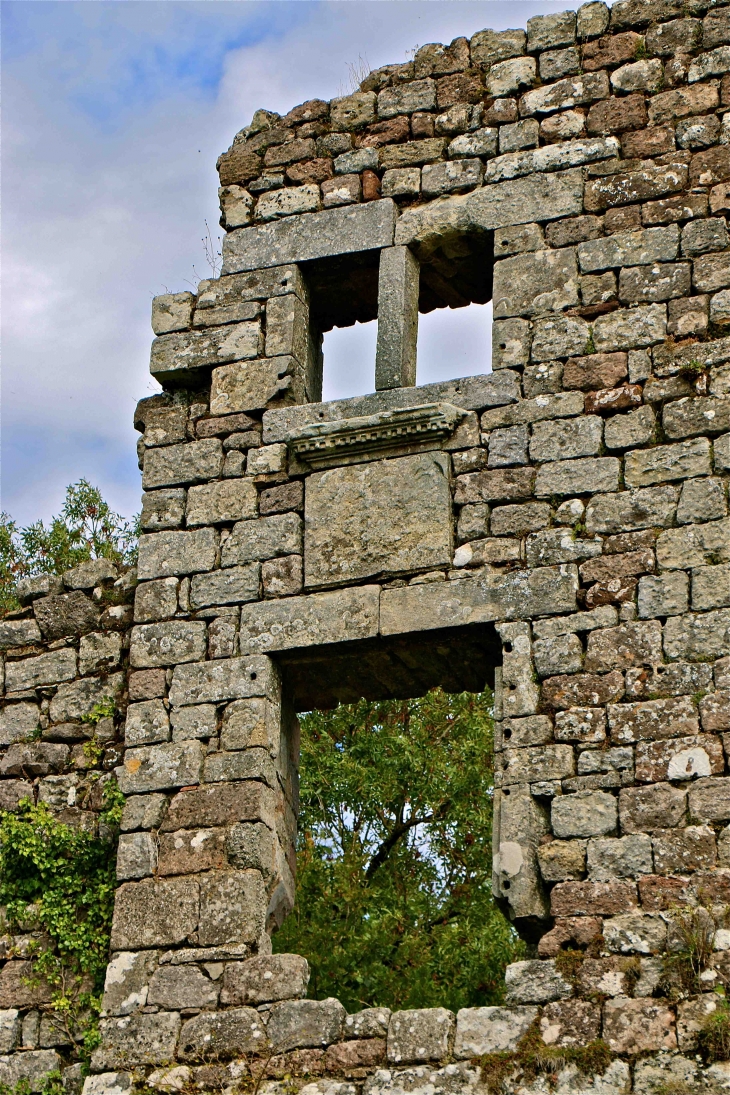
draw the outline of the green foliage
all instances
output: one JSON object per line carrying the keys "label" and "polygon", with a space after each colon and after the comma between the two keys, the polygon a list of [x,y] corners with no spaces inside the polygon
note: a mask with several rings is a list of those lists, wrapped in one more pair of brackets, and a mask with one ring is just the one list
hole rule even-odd
{"label": "green foliage", "polygon": [[730,1059],[730,1007],[724,989],[719,993],[720,997],[716,1010],[706,1017],[698,1034],[698,1046],[707,1064]]}
{"label": "green foliage", "polygon": [[115,884],[115,858],[109,843],[81,829],[72,828],[55,819],[45,804],[34,805],[26,800],[16,813],[0,813],[0,904],[5,905],[10,925],[18,925],[32,916],[54,944],[54,950],[41,952],[34,961],[34,972],[46,978],[65,994],[68,977],[89,980],[97,990],[101,987],[107,963]]}
{"label": "green foliage", "polygon": [[499,1002],[504,967],[518,952],[514,933],[495,906],[491,895],[491,838],[493,790],[491,695],[448,695],[436,689],[420,699],[376,703],[365,701],[302,717],[301,804],[298,856],[297,907],[274,938],[275,950],[304,954],[313,968],[308,994],[315,998],[337,996],[350,1011],[375,1004],[398,1008],[440,1006],[452,1008]]}
{"label": "green foliage", "polygon": [[68,487],[60,515],[52,518],[48,527],[40,520],[22,529],[7,513],[0,514],[0,612],[17,607],[14,591],[17,580],[40,573],[60,573],[89,559],[105,557],[116,563],[133,565],[136,561],[139,520],[127,521],[112,510],[99,491],[84,478]]}
{"label": "green foliage", "polygon": [[[61,1072],[54,1069],[43,1077],[40,1088],[40,1095],[67,1095]],[[0,1095],[31,1095],[31,1086],[28,1078],[22,1078],[12,1087],[0,1082]]]}
{"label": "green foliage", "polygon": [[90,711],[81,717],[82,722],[96,726],[102,719],[114,716],[117,710],[116,703],[113,697],[104,697],[101,701],[93,705]]}
{"label": "green foliage", "polygon": [[105,784],[102,791],[103,808],[100,812],[99,817],[100,822],[112,828],[117,828],[121,821],[122,813],[125,802],[125,797],[118,785],[116,779],[110,779]]}

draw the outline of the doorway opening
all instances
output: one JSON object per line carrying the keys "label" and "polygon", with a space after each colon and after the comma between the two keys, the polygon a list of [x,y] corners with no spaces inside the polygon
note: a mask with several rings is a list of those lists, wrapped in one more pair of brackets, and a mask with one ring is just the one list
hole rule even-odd
{"label": "doorway opening", "polygon": [[337,997],[351,1013],[366,1007],[460,1007],[499,1003],[505,965],[522,953],[522,943],[493,900],[491,888],[491,838],[493,795],[493,680],[501,649],[491,624],[285,653],[278,658],[287,694],[299,714],[301,733],[300,800],[296,907],[273,938],[274,951],[304,954],[313,970],[308,992],[310,998]]}

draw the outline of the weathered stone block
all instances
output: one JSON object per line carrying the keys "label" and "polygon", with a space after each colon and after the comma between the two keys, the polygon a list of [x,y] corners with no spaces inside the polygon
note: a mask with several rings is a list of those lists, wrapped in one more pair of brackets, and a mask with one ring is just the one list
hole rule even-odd
{"label": "weathered stone block", "polygon": [[641,618],[663,617],[688,612],[689,577],[682,572],[657,576],[643,577],[639,580],[638,593],[638,613]]}
{"label": "weathered stone block", "polygon": [[564,460],[587,456],[597,455],[601,449],[603,426],[602,420],[596,416],[585,416],[574,420],[534,423],[530,448],[531,459],[538,462]]}
{"label": "weathered stone block", "polygon": [[535,484],[535,493],[537,497],[550,497],[554,495],[571,495],[597,491],[603,492],[619,490],[620,461],[613,457],[586,457],[575,459],[564,459],[557,462],[540,465],[538,469]]}
{"label": "weathered stone block", "polygon": [[387,1059],[395,1064],[442,1059],[450,1053],[454,1035],[455,1019],[453,1013],[443,1008],[430,1008],[401,1011],[393,1014],[389,1025],[387,1043]]}
{"label": "weathered stone block", "polygon": [[551,1001],[568,998],[573,995],[573,988],[563,977],[552,959],[542,961],[532,960],[516,962],[507,966],[505,973],[507,992],[506,999],[508,1004],[543,1004]]}
{"label": "weathered stone block", "polygon": [[494,264],[494,314],[496,319],[517,315],[531,315],[537,312],[558,311],[577,304],[579,300],[578,277],[575,252],[572,248],[551,250],[505,259]]}
{"label": "weathered stone block", "polygon": [[[689,808],[691,817],[701,822],[723,821],[730,818],[730,789],[726,785],[728,781],[715,777],[707,777],[699,780],[690,786],[689,797]],[[662,827],[667,827],[666,821]]]}
{"label": "weathered stone block", "polygon": [[37,704],[25,702],[6,706],[0,713],[0,745],[5,746],[28,739],[32,738],[39,725],[40,710]]}
{"label": "weathered stone block", "polygon": [[542,878],[547,882],[560,882],[570,879],[582,879],[586,871],[586,840],[570,840],[564,841],[555,839],[540,846],[537,854]]}
{"label": "weathered stone block", "polygon": [[676,1048],[676,1036],[673,1010],[662,1002],[649,1000],[630,1000],[623,998],[606,1001],[603,1006],[603,1037],[614,1052],[621,1053],[635,1053],[660,1050],[671,1050]]}
{"label": "weathered stone block", "polygon": [[114,955],[107,966],[103,1002],[103,1008],[107,1015],[125,1015],[146,1004],[149,980],[157,966],[158,955],[157,951],[146,951],[136,952],[124,951]]}
{"label": "weathered stone block", "polygon": [[180,1016],[176,1013],[160,1013],[156,1014],[136,1014],[121,1018],[102,1019],[100,1024],[101,1044],[92,1054],[92,1068],[98,1070],[128,1067],[132,1065],[161,1064],[174,1058],[180,1027]]}
{"label": "weathered stone block", "polygon": [[141,526],[142,530],[151,532],[180,527],[185,511],[185,499],[186,491],[182,488],[172,488],[163,490],[145,493],[142,498]]}
{"label": "weathered stone block", "polygon": [[551,818],[553,831],[557,838],[588,837],[604,836],[616,831],[618,812],[616,799],[612,795],[599,791],[594,792],[582,792],[570,795],[558,796],[552,800]]}
{"label": "weathered stone block", "polygon": [[[191,580],[190,591],[190,602],[192,607],[197,608],[213,605],[233,604],[257,600],[259,596],[259,572],[260,568],[258,564],[250,564],[246,566],[231,567],[204,574],[194,574]],[[193,659],[176,658],[176,662]]]}
{"label": "weathered stone block", "polygon": [[221,563],[224,568],[231,566],[293,554],[302,554],[302,520],[296,513],[287,513],[252,521],[243,521],[235,526],[232,533],[223,543]]}
{"label": "weathered stone block", "polygon": [[263,955],[238,963],[229,963],[224,970],[221,1003],[228,1005],[256,1005],[305,996],[309,977],[309,966],[305,959],[297,955],[277,954],[269,956]]}
{"label": "weathered stone block", "polygon": [[476,1007],[459,1009],[456,1018],[456,1035],[454,1045],[454,1057],[462,1059],[472,1058],[488,1053],[515,1052],[521,1039],[537,1017],[537,1008],[532,1006],[510,1008],[494,1007]]}
{"label": "weathered stone block", "polygon": [[216,703],[256,696],[278,697],[279,683],[278,675],[269,658],[250,656],[226,659],[199,664],[178,666],[174,671],[169,699],[172,706],[184,706],[203,703]]}
{"label": "weathered stone block", "polygon": [[179,583],[177,578],[171,577],[140,584],[135,589],[134,623],[154,622],[171,617],[178,611],[178,591]]}
{"label": "weathered stone block", "polygon": [[209,827],[230,826],[242,821],[262,821],[273,829],[275,825],[275,799],[272,791],[262,783],[218,783],[214,786],[196,788],[174,795],[162,825],[163,832],[171,832],[180,829],[190,829],[200,825]]}
{"label": "weathered stone block", "polygon": [[328,470],[310,475],[306,485],[305,516],[305,584],[309,586],[335,584],[381,573],[426,569],[448,564],[451,558],[449,478],[448,459],[444,454],[428,454]]}
{"label": "weathered stone block", "polygon": [[657,620],[624,624],[614,628],[591,632],[588,638],[585,665],[587,671],[602,671],[625,668],[636,665],[649,664],[656,664],[662,660],[662,643],[661,626]]}
{"label": "weathered stone block", "polygon": [[202,1055],[214,1054],[217,1058],[238,1057],[242,1054],[264,1053],[266,1049],[266,1029],[258,1012],[252,1008],[244,1007],[215,1012],[203,1012],[184,1023],[180,1032],[179,1057],[183,1060],[198,1062]]}
{"label": "weathered stone block", "polygon": [[162,881],[142,881],[138,883],[126,883],[117,890],[112,928],[112,950],[134,950],[151,947],[170,946],[183,942],[187,936],[196,931],[198,924],[198,884],[195,878],[173,878]]}
{"label": "weathered stone block", "polygon": [[686,808],[686,790],[661,783],[649,787],[641,788],[623,788],[619,794],[619,803],[621,828],[624,833],[634,833],[650,831],[654,829],[680,825],[684,819]]}
{"label": "weathered stone block", "polygon": [[670,659],[683,658],[718,658],[730,654],[730,610],[721,609],[697,615],[692,614],[668,619],[665,625],[664,645],[666,654]]}
{"label": "weathered stone block", "polygon": [[138,576],[140,580],[179,575],[183,575],[212,569],[215,564],[218,542],[218,533],[211,528],[188,532],[163,532],[140,536],[139,549]]}
{"label": "weathered stone block", "polygon": [[241,618],[240,646],[243,652],[255,653],[371,637],[377,633],[379,586],[365,586],[352,589],[291,598],[281,602],[270,601],[250,608],[243,606]]}
{"label": "weathered stone block", "polygon": [[647,835],[639,834],[618,838],[591,839],[588,843],[588,867],[590,881],[609,881],[615,878],[632,878],[644,874],[651,874],[653,870],[651,839]]}
{"label": "weathered stone block", "polygon": [[200,883],[200,919],[198,933],[200,946],[218,946],[230,943],[255,943],[264,929],[268,902],[261,873],[255,870],[211,872],[202,877]]}
{"label": "weathered stone block", "polygon": [[572,747],[568,745],[542,745],[533,748],[507,749],[503,754],[503,785],[507,786],[511,784],[533,782],[538,779],[561,779],[574,774],[574,760]]}
{"label": "weathered stone block", "polygon": [[124,765],[116,770],[119,785],[124,794],[142,793],[198,783],[204,754],[201,744],[197,740],[129,749],[125,752]]}
{"label": "weathered stone block", "polygon": [[576,706],[599,706],[620,700],[624,693],[624,683],[623,674],[617,670],[604,674],[581,673],[570,676],[557,676],[543,682],[542,689],[542,698],[548,706],[564,709]]}
{"label": "weathered stone block", "polygon": [[344,1037],[349,1038],[367,1039],[372,1038],[386,1038],[391,1015],[391,1009],[379,1007],[376,1008],[368,1008],[347,1016],[344,1023]]}
{"label": "weathered stone block", "polygon": [[44,638],[48,640],[55,640],[62,637],[85,633],[98,626],[99,610],[84,593],[79,590],[57,596],[42,597],[33,601],[33,609],[36,619]]}
{"label": "weathered stone block", "polygon": [[698,733],[699,727],[696,708],[689,697],[681,696],[676,698],[666,698],[638,703],[628,703],[608,706],[608,716],[612,740],[624,744],[628,744],[640,741],[661,739]]}
{"label": "weathered stone block", "polygon": [[73,679],[76,675],[76,651],[67,648],[15,662],[8,662],[5,667],[5,686],[7,692],[20,692]]}
{"label": "weathered stone block", "polygon": [[7,1086],[11,1090],[17,1090],[19,1085],[23,1087],[28,1086],[31,1092],[41,1092],[46,1084],[49,1073],[58,1073],[62,1064],[62,1059],[56,1051],[51,1049],[27,1050],[21,1053],[16,1053],[0,1058],[0,1082]]}
{"label": "weathered stone block", "polygon": [[279,1052],[286,1052],[293,1049],[311,1047],[324,1047],[340,1040],[346,1012],[338,1000],[331,998],[320,1001],[308,1000],[286,1001],[276,1005],[271,1009],[267,1030],[269,1042]]}
{"label": "weathered stone block", "polygon": [[174,620],[159,623],[138,625],[132,629],[130,652],[130,664],[136,668],[173,665],[183,662],[199,661],[204,659],[206,650],[206,624],[202,621]]}
{"label": "weathered stone block", "polygon": [[188,493],[186,519],[188,527],[234,521],[256,517],[258,497],[253,481],[250,477],[207,484],[191,488]]}
{"label": "weathered stone block", "polygon": [[657,527],[666,527],[672,524],[676,511],[678,493],[677,488],[668,485],[629,491],[624,491],[605,496],[597,495],[593,497],[586,508],[585,522],[588,532],[609,533],[616,533],[630,530]]}
{"label": "weathered stone block", "polygon": [[709,870],[717,866],[717,850],[715,832],[708,826],[693,826],[680,829],[654,830],[652,837],[655,871],[662,876],[688,873],[701,870]]}
{"label": "weathered stone block", "polygon": [[475,579],[463,579],[457,582],[434,583],[384,590],[381,595],[380,630],[382,634],[398,634],[407,631],[442,627],[445,618],[462,624],[500,619],[523,619],[531,616],[574,611],[577,574],[573,566],[566,565],[561,567],[512,572],[507,575],[488,572]]}

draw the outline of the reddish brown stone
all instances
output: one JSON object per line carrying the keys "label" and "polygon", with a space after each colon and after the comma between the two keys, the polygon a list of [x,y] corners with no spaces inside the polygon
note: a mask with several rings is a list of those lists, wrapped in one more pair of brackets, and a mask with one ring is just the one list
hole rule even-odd
{"label": "reddish brown stone", "polygon": [[638,48],[644,43],[641,34],[629,31],[624,33],[611,36],[606,36],[582,46],[582,61],[584,72],[597,71],[603,68],[617,65],[636,60]]}
{"label": "reddish brown stone", "polygon": [[730,730],[730,691],[717,691],[705,697],[700,701],[699,708],[702,726],[705,731]]}
{"label": "reddish brown stone", "polygon": [[324,135],[328,133],[328,126],[322,122],[309,122],[296,129],[296,134],[300,139],[304,139],[312,137],[316,138]]}
{"label": "reddish brown stone", "polygon": [[427,113],[415,113],[411,119],[411,134],[414,139],[422,139],[434,137],[435,132],[434,115]]}
{"label": "reddish brown stone", "polygon": [[598,582],[585,593],[585,606],[589,609],[608,604],[619,604],[632,601],[634,598],[638,582],[636,578],[613,578],[602,582]]}
{"label": "reddish brown stone", "polygon": [[730,146],[719,146],[698,153],[692,157],[690,168],[690,186],[710,186],[730,179]]}
{"label": "reddish brown stone", "polygon": [[325,1054],[325,1066],[328,1071],[335,1072],[350,1073],[357,1069],[370,1069],[381,1063],[385,1058],[386,1039],[375,1038],[349,1041],[329,1046]]}
{"label": "reddish brown stone", "polygon": [[587,132],[592,135],[605,135],[643,128],[647,125],[647,114],[645,100],[643,94],[638,93],[619,98],[612,98],[595,103],[590,109],[586,121]]}
{"label": "reddish brown stone", "polygon": [[261,175],[262,161],[260,156],[253,152],[247,151],[240,147],[234,148],[220,156],[217,163],[221,186],[243,184]]}
{"label": "reddish brown stone", "polygon": [[614,534],[606,537],[603,542],[603,554],[621,554],[629,552],[652,549],[656,541],[656,532],[651,528],[638,531]]}
{"label": "reddish brown stone", "polygon": [[278,597],[292,595],[301,592],[303,584],[302,555],[291,555],[262,562],[261,574],[264,597]]}
{"label": "reddish brown stone", "polygon": [[621,139],[621,145],[624,158],[649,158],[673,151],[675,147],[675,141],[674,130],[670,127],[666,126],[645,129],[624,134]]}
{"label": "reddish brown stone", "polygon": [[377,147],[396,142],[407,141],[410,135],[409,120],[408,116],[398,116],[375,124],[368,127],[366,133],[361,142],[361,147]]}
{"label": "reddish brown stone", "polygon": [[[282,1079],[289,1075],[321,1075],[325,1070],[325,1051],[318,1049],[297,1049],[289,1053],[273,1056],[265,1065],[265,1075],[274,1079]],[[252,1073],[256,1076],[256,1065],[255,1062],[252,1066]]]}
{"label": "reddish brown stone", "polygon": [[227,864],[224,846],[226,831],[222,829],[188,830],[164,834],[160,834],[158,872],[160,876],[187,874],[224,868]]}
{"label": "reddish brown stone", "polygon": [[653,572],[655,568],[655,558],[653,550],[645,550],[622,554],[613,554],[608,558],[600,556],[590,560],[580,566],[581,579],[585,582],[600,581],[606,581],[613,577],[628,577]]}
{"label": "reddish brown stone", "polygon": [[[636,766],[635,771],[636,781],[654,783],[665,781],[670,778],[669,765],[676,755],[685,751],[698,748],[704,750],[709,761],[711,775],[723,774],[725,765],[722,745],[718,737],[706,734],[696,734],[690,736],[674,737],[667,740],[638,742],[636,750]],[[680,871],[678,866],[674,871]]]}
{"label": "reddish brown stone", "polygon": [[601,1020],[601,1010],[597,1004],[580,1000],[562,1000],[548,1003],[543,1010],[540,1025],[540,1029],[543,1041],[548,1045],[565,1046],[584,1046],[596,1040],[600,1036]]}
{"label": "reddish brown stone", "polygon": [[163,697],[166,691],[166,673],[164,669],[148,669],[146,670],[130,671],[128,684],[130,701],[133,702]]}
{"label": "reddish brown stone", "polygon": [[304,490],[302,481],[295,481],[262,490],[259,499],[259,513],[264,516],[291,511],[302,511],[304,501]]}
{"label": "reddish brown stone", "polygon": [[230,826],[242,821],[249,822],[261,821],[273,827],[275,823],[274,804],[275,793],[264,784],[251,781],[243,781],[236,783],[220,783],[195,788],[177,793],[172,799],[161,829],[162,833],[198,827]]}
{"label": "reddish brown stone", "polygon": [[602,921],[594,917],[569,917],[556,920],[553,929],[541,938],[538,944],[538,953],[541,958],[555,957],[563,948],[575,949],[570,946],[586,947],[601,934],[602,926]]}
{"label": "reddish brown stone", "polygon": [[562,675],[546,679],[542,684],[542,700],[545,705],[558,709],[565,709],[575,706],[600,706],[618,701],[624,696],[624,678],[620,671],[604,674],[579,673],[570,675]]}
{"label": "reddish brown stone", "polygon": [[730,904],[730,870],[726,869],[707,870],[697,871],[693,879],[693,887],[703,904],[715,903]]}
{"label": "reddish brown stone", "polygon": [[627,355],[624,351],[615,353],[604,353],[569,359],[565,365],[563,375],[563,388],[568,389],[576,389],[587,391],[595,389],[612,388],[627,375]]}
{"label": "reddish brown stone", "polygon": [[380,180],[377,174],[371,170],[367,170],[362,173],[362,195],[363,201],[379,200],[381,191]]}
{"label": "reddish brown stone", "polygon": [[671,878],[654,875],[647,875],[638,878],[638,885],[642,908],[648,911],[658,912],[667,910],[676,905],[685,904],[691,899],[687,886],[686,880],[679,878]]}
{"label": "reddish brown stone", "polygon": [[699,114],[704,114],[712,111],[717,107],[719,99],[717,88],[713,86],[699,83],[689,87],[683,87],[656,95],[651,99],[649,113],[651,124],[674,123],[677,119]]}
{"label": "reddish brown stone", "polygon": [[720,86],[720,101],[722,105],[726,106],[730,105],[730,73],[722,78]]}
{"label": "reddish brown stone", "polygon": [[298,184],[319,183],[331,178],[334,173],[332,160],[327,158],[316,158],[311,160],[295,164],[287,168],[286,177],[291,181]]}
{"label": "reddish brown stone", "polygon": [[604,218],[604,230],[608,235],[641,226],[641,206],[627,206],[609,209],[606,212]]}
{"label": "reddish brown stone", "polygon": [[512,123],[518,121],[518,109],[516,100],[509,98],[495,99],[491,104],[485,105],[485,109],[482,120],[484,126],[493,126]]}
{"label": "reddish brown stone", "polygon": [[610,388],[587,393],[585,407],[585,414],[607,414],[639,406],[642,402],[642,389],[640,385],[634,384],[625,384],[616,388]]}
{"label": "reddish brown stone", "polygon": [[316,99],[312,99],[292,109],[281,121],[281,125],[286,126],[292,126],[314,121],[327,116],[329,112],[329,104],[322,100]]}
{"label": "reddish brown stone", "polygon": [[615,1053],[632,1054],[665,1049],[676,1049],[675,1012],[662,1002],[649,999],[607,1000],[603,1006],[603,1038]]}
{"label": "reddish brown stone", "polygon": [[439,109],[445,109],[456,103],[478,103],[484,94],[484,89],[481,72],[473,69],[467,72],[442,77],[437,82],[437,105]]}
{"label": "reddish brown stone", "polygon": [[432,76],[443,76],[463,71],[469,66],[469,42],[465,37],[460,37],[453,40],[449,46],[429,44],[419,49],[414,60],[414,72],[416,80]]}
{"label": "reddish brown stone", "polygon": [[666,782],[645,787],[620,789],[619,798],[620,827],[624,834],[650,831],[661,828],[683,824],[686,811],[686,793],[683,789],[671,786]]}
{"label": "reddish brown stone", "polygon": [[717,850],[714,832],[708,826],[690,826],[685,828],[660,830],[653,832],[652,839],[655,870],[664,874],[690,873],[699,870],[706,870],[715,866],[717,859]]}
{"label": "reddish brown stone", "polygon": [[623,669],[635,666],[658,664],[662,659],[662,635],[661,624],[656,620],[626,622],[617,626],[591,632],[588,637],[586,650],[585,667],[588,672],[599,672],[611,669]]}
{"label": "reddish brown stone", "polygon": [[5,963],[0,973],[0,1008],[4,1009],[15,1008],[28,1008],[50,1003],[52,995],[51,988],[46,981],[34,976],[31,962],[14,960]]}
{"label": "reddish brown stone", "polygon": [[706,194],[686,193],[646,203],[642,207],[642,224],[646,226],[663,225],[706,216],[708,211],[708,199]]}
{"label": "reddish brown stone", "polygon": [[551,911],[553,916],[612,916],[627,911],[638,906],[636,886],[633,882],[621,881],[603,882],[569,881],[556,884],[551,893]]}

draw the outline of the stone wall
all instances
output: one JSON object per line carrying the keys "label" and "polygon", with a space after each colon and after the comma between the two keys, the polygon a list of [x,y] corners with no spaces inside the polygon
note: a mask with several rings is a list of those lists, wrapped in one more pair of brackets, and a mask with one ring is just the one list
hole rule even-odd
{"label": "stone wall", "polygon": [[[127,699],[127,666],[135,573],[122,574],[104,559],[78,565],[60,577],[44,575],[22,581],[17,590],[22,607],[0,619],[0,655],[4,685],[0,727],[0,810],[15,811],[22,800],[45,805],[57,821],[109,840],[110,855],[115,851],[115,831],[104,821],[105,791],[124,753],[124,715]],[[26,1080],[36,1092],[47,1073],[62,1070],[65,1085],[70,1092],[80,1091],[81,1075],[62,1016],[51,1006],[55,987],[33,973],[33,958],[49,946],[49,938],[32,918],[18,927],[7,923],[3,910],[0,956],[0,1082],[12,1089]],[[98,707],[115,712],[99,717]]]}
{"label": "stone wall", "polygon": [[[116,775],[127,798],[119,847],[119,879],[101,1043],[85,1095],[119,1095],[144,1082],[160,1090],[246,1086],[257,1075],[270,1095],[288,1075],[314,1095],[430,1090],[466,1091],[484,1084],[473,1061],[485,1053],[512,1052],[535,1022],[545,1043],[566,1050],[557,1087],[608,1093],[729,1084],[726,1064],[699,1067],[697,1034],[728,976],[730,883],[730,516],[730,128],[730,5],[709,0],[623,0],[529,20],[527,31],[481,32],[372,73],[352,96],[303,104],[282,118],[260,110],[219,161],[225,242],[222,278],[154,301],[151,369],[166,391],[141,402],[136,415],[145,493],[129,665],[126,753]],[[297,956],[270,956],[270,935],[294,901],[298,753],[296,711],[358,699],[419,695],[432,686],[479,689],[493,679],[497,710],[494,893],[530,946],[532,957],[507,968],[506,1008],[346,1015],[337,1001],[306,1001],[307,965]],[[416,388],[418,312],[494,299],[493,372]],[[375,394],[321,404],[322,332],[374,317],[378,320]],[[599,1040],[615,1059],[581,1076],[568,1050]],[[710,951],[691,978],[681,960],[690,928]]]}

